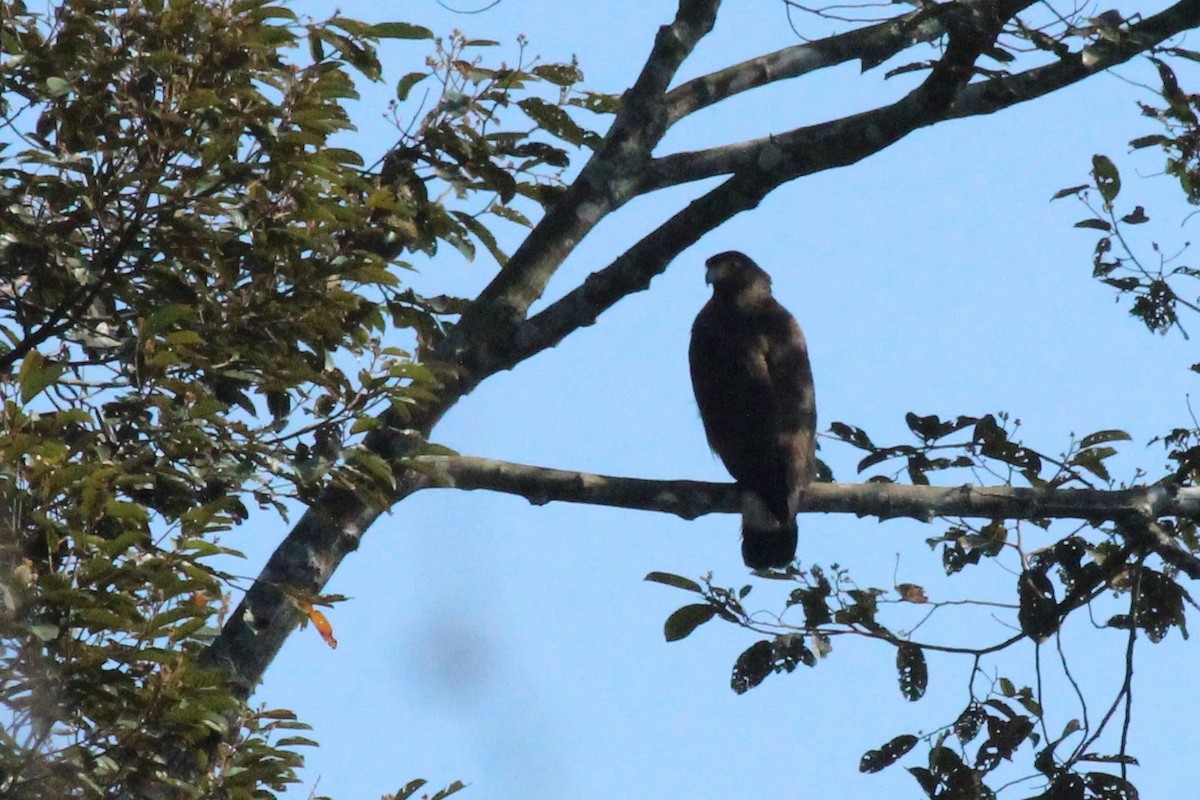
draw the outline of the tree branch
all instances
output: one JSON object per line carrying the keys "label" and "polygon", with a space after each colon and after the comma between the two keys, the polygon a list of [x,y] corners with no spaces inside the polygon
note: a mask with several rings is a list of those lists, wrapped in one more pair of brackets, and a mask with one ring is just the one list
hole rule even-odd
{"label": "tree branch", "polygon": [[[605,140],[563,198],[552,206],[494,279],[474,301],[436,353],[439,361],[457,368],[447,376],[437,397],[417,410],[402,424],[385,413],[384,426],[367,437],[366,448],[389,460],[402,457],[414,441],[426,437],[447,409],[507,360],[514,330],[564,259],[597,222],[632,196],[628,189],[666,128],[661,98],[680,65],[713,26],[720,0],[681,0],[674,22],[659,29],[653,49],[636,83],[624,96],[622,106]],[[320,592],[346,554],[357,548],[361,535],[384,510],[340,488],[332,487],[308,510],[272,557],[223,630],[204,655],[204,663],[223,667],[247,698],[297,622],[298,612],[288,593],[307,597]],[[405,497],[408,490],[402,484],[391,498],[392,504]],[[420,433],[415,437],[397,432],[402,428]]]}
{"label": "tree branch", "polygon": [[992,113],[1017,103],[1037,98],[1124,62],[1159,45],[1164,41],[1200,24],[1200,0],[1182,0],[1175,5],[1128,28],[1127,34],[1115,40],[1101,39],[1079,52],[1049,64],[1010,76],[988,80],[965,87],[951,107],[948,119]]}
{"label": "tree branch", "polygon": [[[667,93],[665,101],[669,126],[697,111],[740,93],[779,81],[789,79],[858,59],[865,72],[915,44],[931,41],[947,33],[942,17],[925,10],[917,10],[896,17],[888,21],[786,48],[739,63],[687,82]],[[969,8],[993,5],[994,0],[968,0],[963,5]]]}
{"label": "tree branch", "polygon": [[[800,505],[801,513],[849,513],[886,519],[906,517],[928,522],[939,517],[994,519],[1081,519],[1091,521],[1122,520],[1132,514],[1151,519],[1166,516],[1200,519],[1200,488],[1171,489],[1159,484],[1122,490],[1060,489],[965,485],[954,487],[922,486],[875,482],[858,484],[811,483]],[[421,456],[407,460],[408,467],[422,476],[414,480],[414,490],[433,488],[482,489],[521,496],[536,505],[559,501],[668,513],[690,520],[712,513],[741,513],[740,494],[735,484],[685,480],[659,480],[611,476],[519,464],[478,457],[452,456]]]}
{"label": "tree branch", "polygon": [[[1102,40],[1057,61],[1013,75],[963,86],[943,114],[922,118],[897,113],[906,106],[918,101],[925,84],[895,104],[767,137],[703,150],[673,154],[653,160],[641,191],[645,192],[731,173],[762,163],[808,165],[793,172],[792,179],[822,169],[851,164],[892,144],[915,130],[949,119],[988,114],[1045,95],[1124,62],[1183,30],[1200,25],[1200,1],[1184,0],[1161,13],[1130,26],[1126,34],[1116,41]],[[849,152],[843,141],[848,138],[877,143],[857,152]],[[906,130],[892,130],[901,115],[912,120]]]}
{"label": "tree branch", "polygon": [[680,0],[675,20],[659,29],[653,48],[635,84],[623,95],[620,109],[603,141],[562,198],[553,205],[512,255],[506,265],[473,302],[437,354],[442,360],[462,365],[481,379],[489,372],[479,366],[504,358],[502,352],[517,324],[524,319],[530,305],[542,295],[549,280],[576,245],[603,218],[635,196],[638,179],[667,126],[663,96],[682,63],[714,25],[720,0]]}
{"label": "tree branch", "polygon": [[[367,449],[389,460],[404,456],[414,440],[426,437],[445,412],[496,368],[518,323],[566,256],[600,219],[623,202],[620,187],[629,182],[607,161],[630,155],[620,151],[645,147],[644,159],[666,126],[661,122],[656,136],[649,120],[666,118],[664,114],[645,116],[646,109],[657,103],[684,58],[713,24],[719,0],[681,0],[675,22],[660,29],[650,57],[604,142],[563,199],[549,210],[494,280],[480,294],[437,351],[439,362],[457,367],[444,381],[437,398],[415,411],[403,424],[386,412],[383,426],[366,437]],[[385,509],[338,487],[329,487],[301,519],[272,556],[219,635],[203,655],[202,662],[227,672],[242,698],[248,698],[300,618],[292,596],[314,596],[321,591],[346,554],[356,549],[362,534]],[[393,504],[408,494],[402,484],[390,499]],[[415,430],[419,437],[400,433],[398,429]]]}
{"label": "tree branch", "polygon": [[[440,365],[454,367],[434,399],[416,408],[403,423],[386,416],[384,428],[368,435],[366,447],[396,464],[445,469],[434,462],[400,461],[410,450],[409,440],[427,437],[443,414],[482,380],[557,343],[630,293],[643,289],[683,250],[724,221],[755,206],[779,185],[807,174],[852,163],[882,149],[916,129],[954,116],[987,113],[1078,80],[1067,66],[1054,65],[997,82],[966,86],[983,43],[967,32],[950,30],[947,53],[920,88],[894,105],[826,125],[778,138],[649,161],[671,118],[663,94],[682,62],[712,26],[720,0],[680,0],[675,21],[659,30],[652,53],[604,141],[562,199],[556,202],[436,350]],[[328,489],[292,530],[204,656],[205,663],[222,667],[233,677],[243,697],[248,696],[300,617],[291,598],[315,595],[385,507],[338,487]],[[582,285],[528,319],[528,310],[564,259],[603,217],[635,195],[705,175],[731,174],[727,181],[686,206],[607,267],[589,276]],[[814,503],[830,491],[846,512],[925,518],[955,513],[968,496],[978,509],[990,502],[1013,510],[1029,503],[1023,515],[1049,514],[1036,497],[996,495],[991,489],[944,489],[926,497],[924,487],[866,487],[846,491],[817,485],[810,493]],[[1189,25],[1200,25],[1200,0],[1188,0],[1139,25],[1155,43]],[[677,507],[708,514],[714,497],[731,498],[732,487],[672,482]],[[399,468],[393,504],[418,487],[433,485],[429,476]],[[1109,65],[1132,55],[1115,46],[1090,50]],[[995,3],[1001,21],[1030,2]],[[755,79],[731,73],[729,90]],[[673,97],[680,111],[688,102],[683,85]],[[955,9],[992,7],[980,0]],[[391,428],[412,429],[418,436],[401,435]],[[662,481],[637,491],[662,491]],[[1162,27],[1163,36],[1151,35],[1154,23]],[[709,505],[680,505],[698,498]],[[869,46],[857,57],[870,59]]]}
{"label": "tree branch", "polygon": [[769,174],[747,174],[735,176],[691,203],[636,243],[608,266],[588,276],[581,285],[530,318],[516,330],[511,349],[504,360],[492,365],[495,369],[508,369],[539,352],[554,346],[574,330],[593,324],[600,314],[628,295],[648,288],[652,279],[663,271],[680,253],[716,227],[740,213],[755,207],[779,184]]}
{"label": "tree branch", "polygon": [[[611,264],[588,277],[583,284],[526,321],[516,332],[511,349],[488,368],[507,370],[524,359],[555,345],[576,329],[592,324],[602,312],[630,293],[647,289],[650,283],[679,254],[706,233],[741,212],[756,207],[763,198],[780,185],[801,176],[857,161],[885,148],[917,128],[937,121],[972,74],[972,65],[982,51],[992,43],[1004,18],[994,18],[985,30],[970,27],[952,34],[946,56],[919,87],[893,106],[870,113],[877,116],[857,125],[851,122],[855,117],[831,123],[822,148],[763,148],[752,160],[734,165],[732,178],[694,201],[634,245]],[[1029,5],[1032,0],[1024,0],[1011,11]],[[737,145],[715,150],[735,150]],[[674,157],[654,161],[660,164]]]}
{"label": "tree branch", "polygon": [[[956,487],[917,486],[887,483],[814,483],[809,486],[799,504],[800,513],[848,513],[885,519],[906,517],[928,522],[940,517],[992,519],[1082,519],[1093,523],[1116,521],[1121,532],[1139,546],[1158,553],[1165,561],[1195,579],[1200,579],[1200,559],[1180,547],[1154,520],[1164,517],[1200,519],[1200,486],[1177,489],[1161,484],[1111,491],[1088,489],[1055,489],[964,485]],[[735,484],[682,480],[659,480],[609,476],[519,464],[477,457],[447,456],[422,456],[406,460],[406,466],[413,471],[412,491],[431,488],[482,489],[520,496],[536,506],[558,501],[667,513],[689,520],[713,513],[741,513],[740,491]]]}
{"label": "tree branch", "polygon": [[324,492],[320,506],[308,510],[272,555],[217,637],[201,656],[201,665],[223,669],[241,699],[251,695],[271,662],[302,617],[294,598],[312,598],[319,594],[345,556],[357,549],[362,535],[383,510],[367,505],[357,494],[340,487],[331,487]]}

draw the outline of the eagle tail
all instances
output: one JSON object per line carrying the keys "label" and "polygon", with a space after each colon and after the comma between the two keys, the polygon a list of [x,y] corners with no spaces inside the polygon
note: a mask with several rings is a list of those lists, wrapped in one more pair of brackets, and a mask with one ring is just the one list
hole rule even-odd
{"label": "eagle tail", "polygon": [[779,568],[786,567],[794,560],[797,546],[797,527],[794,514],[781,520],[758,495],[752,492],[744,492],[742,498],[743,525],[742,530],[742,551],[744,562],[750,569]]}

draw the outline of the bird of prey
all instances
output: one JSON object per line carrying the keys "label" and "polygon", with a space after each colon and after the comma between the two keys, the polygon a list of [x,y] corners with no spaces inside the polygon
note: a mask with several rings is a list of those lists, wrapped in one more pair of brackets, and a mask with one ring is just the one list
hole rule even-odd
{"label": "bird of prey", "polygon": [[745,564],[753,569],[787,566],[794,558],[797,540],[796,515],[802,493],[814,475],[816,411],[812,375],[804,336],[793,316],[772,296],[770,276],[742,252],[728,251],[713,256],[706,261],[706,281],[714,287],[712,297],[698,315],[692,328],[689,357],[693,388],[708,441],[742,490],[742,551]]}

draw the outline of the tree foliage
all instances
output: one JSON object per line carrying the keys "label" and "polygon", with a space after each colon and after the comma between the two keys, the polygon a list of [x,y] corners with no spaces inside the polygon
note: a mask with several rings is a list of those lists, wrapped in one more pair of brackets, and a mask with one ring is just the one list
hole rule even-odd
{"label": "tree foliage", "polygon": [[[250,797],[292,783],[305,740],[290,712],[247,709],[220,670],[199,663],[243,584],[214,566],[218,557],[238,554],[221,544],[221,534],[246,520],[253,504],[283,513],[287,497],[310,501],[331,487],[382,498],[395,484],[389,464],[361,444],[382,411],[401,421],[438,386],[437,369],[412,354],[436,343],[457,300],[420,297],[402,286],[406,253],[450,245],[472,255],[477,243],[503,258],[482,219],[499,218],[529,224],[513,200],[552,191],[567,157],[550,137],[494,124],[497,105],[528,111],[525,126],[543,124],[575,97],[573,65],[491,69],[472,55],[481,45],[458,36],[432,43],[430,31],[407,23],[366,24],[342,17],[302,24],[288,8],[260,2],[144,3],[84,1],[61,3],[46,16],[16,1],[3,7],[3,220],[0,224],[0,361],[4,368],[0,487],[9,534],[2,539],[2,695],[8,722],[0,751],[0,787],[10,797],[110,796],[175,788],[184,795]],[[356,97],[355,80],[382,78],[377,46],[384,38],[417,39],[420,57],[435,48],[420,78],[436,88],[376,171],[338,140],[352,129],[344,104]],[[170,778],[178,752],[202,751],[202,781]],[[317,596],[290,590],[291,618],[321,620]],[[556,132],[579,138],[579,126]],[[530,89],[549,85],[546,100]]]}
{"label": "tree foliage", "polygon": [[[479,384],[561,341],[649,283],[687,246],[789,181],[864,159],[925,126],[1002,109],[1055,91],[1141,54],[1152,58],[1161,81],[1160,97],[1142,109],[1160,128],[1131,144],[1161,148],[1188,201],[1197,202],[1197,99],[1181,89],[1170,62],[1199,57],[1168,40],[1200,25],[1200,4],[1187,0],[1130,18],[1062,12],[1029,1],[969,0],[923,3],[880,20],[838,18],[841,31],[680,83],[676,72],[715,23],[719,0],[685,0],[660,32],[636,82],[619,98],[583,91],[576,63],[540,63],[494,64],[484,57],[493,41],[435,36],[412,22],[365,23],[341,16],[306,22],[267,0],[65,0],[44,12],[12,0],[1,11],[0,216],[0,494],[10,534],[0,540],[0,692],[6,724],[0,739],[0,790],[10,797],[264,797],[294,781],[307,740],[292,713],[246,705],[265,668],[298,624],[309,620],[332,646],[337,639],[319,607],[341,599],[322,594],[329,577],[382,511],[425,487],[489,488],[524,495],[698,515],[737,507],[733,486],[613,478],[460,457],[431,442],[440,417]],[[1160,437],[1175,468],[1138,487],[1118,488],[1106,464],[1129,434],[1108,429],[1075,438],[1058,454],[1022,441],[1017,420],[1003,413],[909,414],[910,441],[882,445],[856,424],[833,422],[830,438],[861,453],[862,486],[815,486],[805,508],[936,520],[943,531],[927,544],[951,577],[1003,562],[1013,572],[1012,595],[991,604],[1012,626],[991,645],[962,646],[921,636],[925,621],[956,606],[913,583],[859,587],[848,565],[797,565],[762,578],[793,583],[783,610],[768,615],[747,606],[750,590],[656,572],[647,578],[692,596],[664,625],[670,642],[718,620],[750,630],[756,639],[732,662],[731,687],[738,692],[832,658],[839,637],[858,637],[895,650],[894,682],[915,703],[929,690],[931,657],[959,655],[971,662],[965,707],[931,732],[901,734],[863,756],[861,770],[873,773],[927,752],[909,772],[929,798],[990,798],[1018,758],[1039,776],[1037,798],[1134,798],[1127,724],[1134,645],[1187,631],[1184,577],[1200,577],[1194,522],[1200,431],[1176,428]],[[696,151],[661,153],[667,130],[696,112],[756,88],[851,61],[917,80],[892,103],[856,114]],[[1094,275],[1131,301],[1131,313],[1156,333],[1180,328],[1196,271],[1154,245],[1149,260],[1125,232],[1148,221],[1111,157],[1093,157],[1090,182],[1059,192],[1092,204],[1080,228],[1099,232]],[[980,671],[981,660],[1019,642],[1051,643],[1083,608],[1127,642],[1126,683],[1105,714],[1050,731],[1039,686]],[[603,218],[641,195],[714,178],[717,183],[554,302],[530,312],[561,265]],[[355,148],[348,110],[359,82],[384,80],[381,40],[403,40],[423,69],[394,72],[396,137],[370,154]],[[282,514],[293,498],[309,509],[253,583],[229,575],[223,535],[260,507]],[[448,247],[495,262],[494,278],[477,297],[421,296],[403,283],[411,257]],[[1037,551],[1022,544],[1020,525],[1046,530],[1062,516],[1080,520]],[[496,231],[512,224],[529,230],[510,254]]]}

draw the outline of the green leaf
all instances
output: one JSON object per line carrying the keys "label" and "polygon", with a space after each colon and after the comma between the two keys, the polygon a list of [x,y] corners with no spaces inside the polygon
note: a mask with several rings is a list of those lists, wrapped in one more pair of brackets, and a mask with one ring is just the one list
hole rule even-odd
{"label": "green leaf", "polygon": [[189,320],[193,318],[195,313],[191,305],[180,303],[165,304],[147,316],[142,326],[143,333],[147,335],[158,333],[169,329],[176,323],[182,320]]}
{"label": "green leaf", "polygon": [[1135,207],[1134,211],[1122,217],[1121,222],[1128,224],[1142,224],[1148,222],[1149,218],[1146,214],[1143,206],[1139,205]]}
{"label": "green leaf", "polygon": [[1149,58],[1158,69],[1162,83],[1162,95],[1169,105],[1168,116],[1188,124],[1193,124],[1197,123],[1197,118],[1191,107],[1189,96],[1180,88],[1177,78],[1169,66],[1164,62],[1156,58]]}
{"label": "green leaf", "polygon": [[562,108],[535,97],[521,100],[517,104],[539,127],[557,137],[574,145],[594,147],[599,143],[598,135],[581,128]]}
{"label": "green leaf", "polygon": [[55,97],[61,96],[67,94],[70,90],[70,83],[63,78],[56,76],[52,76],[46,79],[46,86],[47,92],[50,96]]}
{"label": "green leaf", "polygon": [[910,701],[919,700],[925,692],[927,685],[928,677],[927,666],[922,648],[912,643],[905,643],[898,646],[896,658],[900,688],[903,696]]}
{"label": "green leaf", "polygon": [[544,80],[559,86],[567,87],[579,82],[583,79],[583,74],[575,65],[567,64],[547,64],[532,68],[531,72]]}
{"label": "green leaf", "polygon": [[976,737],[988,718],[986,712],[979,704],[971,703],[959,716],[953,724],[953,729],[961,744],[966,744]]}
{"label": "green leaf", "polygon": [[508,206],[497,203],[493,203],[489,208],[490,212],[506,220],[510,221],[528,228],[532,228],[532,224],[529,219],[518,211]]}
{"label": "green leaf", "polygon": [[1098,189],[1105,203],[1106,207],[1110,207],[1120,191],[1121,185],[1119,173],[1115,165],[1108,157],[1098,154],[1093,156],[1093,167],[1092,174]]}
{"label": "green leaf", "polygon": [[406,100],[412,89],[416,84],[428,77],[431,74],[427,72],[412,72],[407,74],[397,82],[396,94],[397,100],[402,102]]}
{"label": "green leaf", "polygon": [[443,800],[461,791],[466,788],[466,784],[460,781],[454,781],[445,788],[436,793],[430,800]]}
{"label": "green leaf", "polygon": [[976,768],[985,771],[989,771],[999,765],[1001,760],[1010,760],[1016,749],[1035,731],[1033,720],[1023,715],[1017,715],[1007,721],[1001,721],[994,717],[989,719],[988,726],[989,737],[979,749],[975,762]]}
{"label": "green leaf", "polygon": [[[1019,604],[1018,619],[1022,632],[1036,642],[1042,642],[1049,638],[1058,630],[1060,621],[1054,586],[1048,576],[1039,570],[1024,570],[1019,578],[1018,590]],[[1011,692],[1004,693],[1012,697]]]}
{"label": "green leaf", "polygon": [[1139,279],[1133,276],[1120,278],[1106,278],[1101,281],[1121,291],[1131,291],[1141,285]]}
{"label": "green leaf", "polygon": [[[382,70],[378,57],[374,49],[368,49],[351,38],[328,30],[320,29],[315,29],[312,35],[336,49],[343,60],[368,77],[374,80],[379,78]],[[281,141],[287,138],[281,137]]]}
{"label": "green leaf", "polygon": [[414,779],[407,784],[395,793],[395,800],[406,800],[428,783],[423,779]]}
{"label": "green leaf", "polygon": [[359,20],[338,16],[329,19],[327,24],[333,27],[336,27],[356,37],[368,36],[371,26]]}
{"label": "green leaf", "polygon": [[154,615],[150,618],[146,624],[146,630],[157,635],[159,630],[181,620],[190,619],[195,616],[195,611],[190,605],[176,606],[165,611]]}
{"label": "green leaf", "polygon": [[835,422],[830,425],[830,430],[833,435],[857,448],[873,451],[877,449],[864,430],[841,422]]}
{"label": "green leaf", "polygon": [[1116,449],[1109,447],[1097,447],[1081,451],[1069,460],[1068,464],[1082,467],[1104,481],[1110,480],[1110,474],[1102,461],[1116,454]]}
{"label": "green leaf", "polygon": [[1168,137],[1160,134],[1155,134],[1136,138],[1130,141],[1130,147],[1135,150],[1157,145],[1168,146],[1174,141]]}
{"label": "green leaf", "polygon": [[380,427],[382,423],[378,418],[368,415],[361,415],[356,418],[350,429],[352,435],[376,429]]}
{"label": "green leaf", "polygon": [[147,523],[149,519],[148,510],[140,504],[114,499],[110,499],[105,502],[104,515],[116,520],[125,520],[140,523]]}
{"label": "green leaf", "polygon": [[291,395],[285,391],[267,391],[265,395],[268,411],[277,420],[283,420],[291,413]]}
{"label": "green leaf", "polygon": [[1116,429],[1109,429],[1095,432],[1084,437],[1080,442],[1081,448],[1087,448],[1099,444],[1115,441],[1127,441],[1131,440],[1131,435],[1122,430]]}
{"label": "green leaf", "polygon": [[1057,192],[1052,196],[1051,200],[1055,200],[1070,196],[1075,196],[1092,187],[1088,184],[1084,184],[1062,189]]}
{"label": "green leaf", "polygon": [[619,95],[584,92],[580,95],[574,96],[567,100],[567,105],[581,108],[599,114],[614,114],[620,109],[621,99]]}
{"label": "green leaf", "polygon": [[355,151],[342,148],[327,148],[322,151],[323,156],[339,164],[347,164],[358,167],[363,166],[364,162],[362,155]]}
{"label": "green leaf", "polygon": [[255,9],[247,15],[250,18],[259,21],[263,21],[269,19],[276,19],[297,20],[295,12],[283,6],[263,6]]}
{"label": "green leaf", "polygon": [[1107,221],[1097,218],[1091,218],[1075,223],[1074,227],[1081,228],[1087,228],[1101,230],[1111,233],[1112,227]]}
{"label": "green leaf", "polygon": [[319,746],[319,742],[307,737],[294,736],[290,737],[282,737],[276,743],[277,746],[284,747],[298,746],[315,747]]}
{"label": "green leaf", "polygon": [[164,339],[165,343],[170,346],[183,345],[199,345],[203,344],[205,340],[198,332],[189,330],[171,332]]}
{"label": "green leaf", "polygon": [[774,648],[770,640],[762,640],[755,643],[738,657],[733,670],[731,681],[731,688],[738,694],[742,694],[760,684],[774,669]]}
{"label": "green leaf", "polygon": [[1100,772],[1090,772],[1086,774],[1085,781],[1090,792],[1090,796],[1107,800],[1138,800],[1140,795],[1135,787],[1124,778],[1113,774]]}
{"label": "green leaf", "polygon": [[711,620],[716,615],[716,608],[709,604],[692,604],[680,608],[669,616],[664,625],[664,634],[667,642],[677,641],[687,637],[699,626]]}
{"label": "green leaf", "polygon": [[1087,753],[1079,757],[1079,761],[1098,763],[1116,763],[1134,766],[1140,765],[1138,761],[1134,756],[1117,754],[1109,755],[1102,755],[1094,753]]}
{"label": "green leaf", "polygon": [[360,448],[353,451],[349,460],[353,464],[359,467],[368,475],[382,485],[390,489],[395,489],[395,476],[387,461],[378,455],[365,449]]}
{"label": "green leaf", "polygon": [[655,571],[650,573],[645,576],[644,580],[658,583],[696,593],[701,593],[701,588],[699,584],[685,577],[669,573]]}
{"label": "green leaf", "polygon": [[859,768],[860,772],[869,774],[878,772],[894,763],[914,748],[918,741],[918,737],[910,734],[905,734],[896,737],[877,750],[870,750],[861,757]]}
{"label": "green leaf", "polygon": [[450,213],[482,242],[485,247],[501,268],[508,263],[508,256],[499,247],[494,236],[489,229],[468,213],[455,210]]}
{"label": "green leaf", "polygon": [[60,636],[60,630],[57,625],[43,624],[32,624],[27,629],[30,634],[44,642],[51,642]]}
{"label": "green leaf", "polygon": [[922,767],[910,767],[906,769],[917,781],[928,797],[932,798],[935,797],[940,782],[930,769]]}
{"label": "green leaf", "polygon": [[368,29],[368,34],[380,38],[417,40],[424,39],[433,39],[435,34],[429,29],[421,26],[403,22],[383,22],[371,25]]}
{"label": "green leaf", "polygon": [[47,361],[41,353],[35,350],[31,350],[22,361],[17,377],[22,404],[28,403],[50,385],[54,384],[64,371],[64,367],[56,362]]}
{"label": "green leaf", "polygon": [[828,623],[832,621],[832,613],[828,603],[831,592],[830,583],[821,575],[817,585],[807,588],[799,588],[792,591],[789,600],[789,604],[800,604],[805,614],[805,625],[810,628],[815,628]]}
{"label": "green leaf", "polygon": [[541,162],[557,167],[564,168],[568,166],[570,162],[567,153],[562,149],[543,142],[524,142],[510,149],[511,154],[529,159],[521,168],[526,169],[530,165]]}
{"label": "green leaf", "polygon": [[262,711],[257,715],[261,718],[275,720],[297,720],[296,713],[288,709],[270,709]]}
{"label": "green leaf", "polygon": [[472,262],[475,257],[476,250],[472,241],[464,236],[455,232],[450,232],[443,238],[458,250],[468,262]]}

